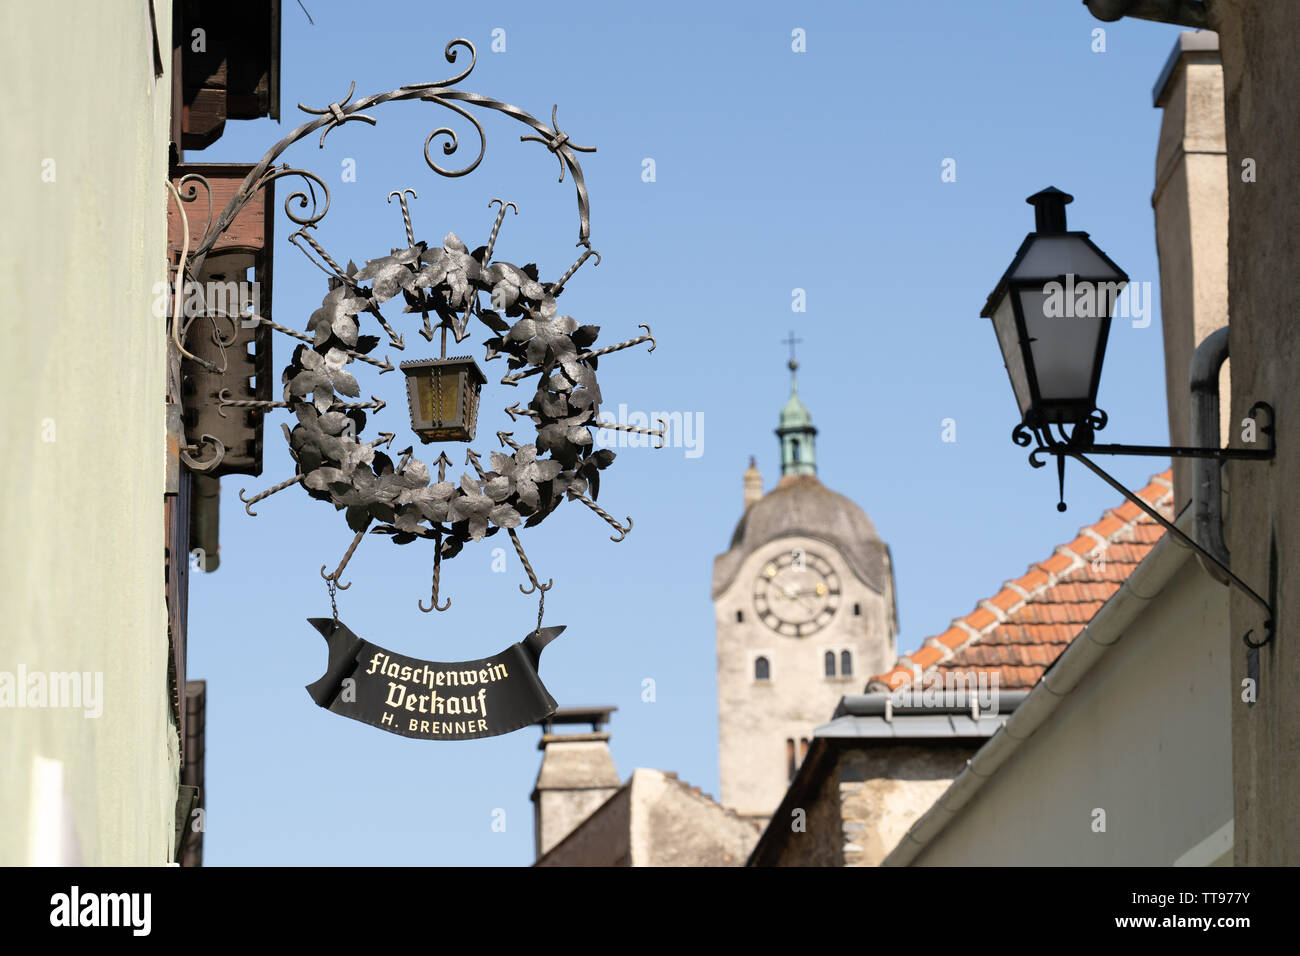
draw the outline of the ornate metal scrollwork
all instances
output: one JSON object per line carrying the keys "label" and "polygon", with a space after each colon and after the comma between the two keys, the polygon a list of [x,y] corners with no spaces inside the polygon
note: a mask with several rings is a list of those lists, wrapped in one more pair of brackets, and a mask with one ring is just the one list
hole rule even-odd
{"label": "ornate metal scrollwork", "polygon": [[[612,450],[594,450],[592,428],[613,427],[597,421],[601,395],[596,375],[599,357],[654,339],[650,332],[601,349],[593,348],[599,329],[558,314],[556,299],[581,266],[598,252],[591,247],[589,198],[577,154],[595,149],[574,144],[558,124],[556,106],[549,125],[514,105],[453,87],[469,76],[478,59],[472,42],[455,38],[443,48],[446,62],[455,64],[460,50],[468,50],[471,62],[457,75],[353,100],[355,83],[344,98],[320,109],[298,104],[312,118],[278,141],[252,169],[215,221],[211,219],[187,267],[196,275],[213,244],[252,196],[275,179],[297,175],[307,184],[284,199],[285,215],[300,227],[288,239],[331,279],[329,291],[303,333],[256,316],[248,317],[299,341],[283,374],[284,400],[254,403],[265,409],[287,408],[298,421],[283,427],[298,474],[244,501],[249,515],[255,502],[296,484],[345,513],[354,538],[333,573],[320,572],[335,591],[348,588],[339,578],[366,533],[386,534],[400,545],[422,538],[435,541],[431,603],[421,610],[445,610],[449,602],[439,604],[440,564],[455,557],[467,543],[507,530],[531,585],[524,593],[545,592],[524,552],[515,528],[539,525],[563,500],[579,501],[610,525],[620,542],[632,528],[631,517],[621,524],[597,504],[601,472],[614,461]],[[486,155],[486,134],[473,108],[496,110],[533,130],[520,141],[541,143],[558,159],[561,183],[568,168],[577,195],[580,256],[556,282],[542,282],[536,267],[493,260],[493,252],[507,209],[519,213],[515,204],[494,198],[489,205],[499,207],[486,245],[472,251],[452,232],[437,247],[415,239],[407,197],[416,198],[415,189],[394,190],[402,211],[406,245],[363,264],[341,266],[311,234],[330,209],[330,191],[320,175],[275,162],[289,146],[318,131],[320,148],[331,130],[355,121],[374,126],[378,120],[365,112],[385,103],[410,100],[438,105],[471,123],[480,140],[477,154],[465,165],[451,169],[435,161],[429,148],[440,138],[443,157],[456,155],[462,142],[451,126],[439,126],[427,135],[422,146],[426,166],[445,179],[473,173]],[[345,367],[356,360],[392,372],[393,363],[369,356],[382,342],[401,351],[405,340],[382,314],[381,305],[400,296],[406,312],[423,318],[422,336],[431,341],[441,327],[444,355],[448,330],[458,342],[467,337],[471,317],[488,327],[485,362],[504,357],[508,367],[500,383],[513,386],[534,374],[539,378],[528,407],[506,409],[512,418],[522,411],[537,429],[535,442],[521,445],[500,432],[507,453],[491,452],[486,466],[470,448],[459,484],[446,481],[447,455],[436,460],[437,477],[406,448],[397,464],[383,449],[397,435],[380,431],[378,440],[362,441],[367,409],[379,412],[384,402],[346,402],[343,397],[360,397],[359,385]],[[375,317],[384,335],[361,334],[362,315]],[[222,406],[251,405],[222,396]],[[662,439],[664,430],[633,429]]]}
{"label": "ornate metal scrollwork", "polygon": [[577,152],[593,152],[595,148],[573,144],[556,123],[557,107],[553,109],[551,126],[518,107],[493,98],[452,88],[469,76],[478,61],[475,47],[468,39],[456,38],[444,47],[444,60],[454,65],[462,48],[470,52],[470,64],[457,75],[441,80],[408,85],[353,101],[354,82],[343,100],[318,109],[299,104],[299,109],[315,117],[292,131],[270,148],[248,175],[215,222],[211,222],[189,261],[196,273],[211,248],[249,198],[268,182],[286,175],[301,175],[315,182],[325,193],[324,208],[304,218],[289,211],[288,201],[298,200],[300,209],[307,208],[309,197],[301,192],[292,193],[286,201],[286,211],[292,220],[302,226],[316,225],[329,209],[329,192],[320,176],[286,166],[274,168],[273,163],[291,145],[319,130],[322,149],[326,135],[332,130],[354,120],[376,126],[377,120],[363,111],[390,102],[418,100],[448,109],[472,123],[481,143],[477,157],[461,169],[447,169],[434,162],[427,149],[435,137],[445,134],[448,138],[441,148],[444,156],[454,155],[460,147],[459,137],[451,127],[438,127],[425,138],[424,159],[431,170],[447,178],[461,177],[476,169],[486,151],[486,135],[479,120],[461,104],[500,112],[530,127],[536,135],[523,135],[520,140],[542,142],[557,157],[561,167],[561,181],[566,166],[574,179],[579,215],[579,245],[590,247],[590,214],[589,199]]}
{"label": "ornate metal scrollwork", "polygon": [[1064,469],[1065,457],[1071,453],[1088,451],[1093,445],[1096,431],[1105,427],[1108,420],[1106,413],[1101,409],[1093,408],[1084,419],[1074,424],[1068,433],[1063,424],[1021,422],[1012,429],[1012,441],[1020,447],[1034,446],[1027,456],[1032,468],[1043,468],[1047,463],[1047,456],[1055,456],[1057,460],[1059,493],[1057,511],[1065,511],[1064,492]]}

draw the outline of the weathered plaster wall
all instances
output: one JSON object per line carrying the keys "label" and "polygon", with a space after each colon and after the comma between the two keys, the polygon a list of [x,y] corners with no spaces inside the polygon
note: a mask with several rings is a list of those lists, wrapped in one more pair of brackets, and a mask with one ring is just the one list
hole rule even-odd
{"label": "weathered plaster wall", "polygon": [[876,866],[887,856],[914,821],[924,813],[959,774],[982,740],[903,742],[897,740],[835,739],[820,740],[818,746],[828,748],[813,773],[817,788],[801,800],[789,797],[770,827],[760,856],[753,861],[755,866]]}
{"label": "weathered plaster wall", "polygon": [[533,794],[535,817],[535,850],[538,857],[545,854],[615,793],[619,786],[618,776],[608,744],[609,732],[595,732],[586,734],[556,734],[543,736],[543,759]]}
{"label": "weathered plaster wall", "polygon": [[536,864],[540,866],[743,866],[760,832],[750,823],[676,778],[675,774],[639,767],[622,787]]}
{"label": "weathered plaster wall", "polygon": [[849,866],[877,866],[899,841],[913,822],[927,810],[962,770],[966,761],[976,751],[976,746],[948,745],[910,746],[891,744],[849,751],[841,762],[837,777],[842,820],[842,864]]}
{"label": "weathered plaster wall", "polygon": [[[1228,205],[1222,69],[1217,51],[1197,47],[1212,46],[1213,33],[1187,34],[1180,57],[1157,102],[1163,112],[1156,157],[1153,195],[1159,263],[1170,441],[1175,445],[1196,445],[1190,433],[1189,365],[1193,351],[1209,334],[1228,323]],[[1178,512],[1191,501],[1192,459],[1173,460],[1174,512]],[[1220,372],[1221,435],[1229,435],[1229,364]]]}
{"label": "weathered plaster wall", "polygon": [[[0,670],[103,673],[103,714],[95,720],[74,709],[0,709],[0,863],[164,864],[170,859],[179,752],[168,699],[168,649],[163,587],[164,407],[164,321],[153,314],[154,284],[165,279],[169,73],[156,77],[148,2],[108,3],[6,4],[0,86],[7,95],[0,178],[4,186],[4,227],[0,232],[0,282],[8,291],[4,313],[5,368],[0,380],[0,541],[0,603],[7,621],[0,633]],[[171,4],[154,2],[166,67],[170,65]]]}
{"label": "weathered plaster wall", "polygon": [[631,787],[629,781],[547,854],[534,865],[541,867],[556,866],[631,866]]}
{"label": "weathered plaster wall", "polygon": [[675,774],[638,768],[635,775],[632,839],[634,864],[638,866],[701,866],[708,867],[743,866],[759,836],[759,830],[753,823],[724,808],[698,790],[677,779]]}
{"label": "weathered plaster wall", "polygon": [[[1273,463],[1237,462],[1230,466],[1230,501],[1227,537],[1234,572],[1265,593],[1274,579],[1277,632],[1273,642],[1260,652],[1259,702],[1251,708],[1240,700],[1246,653],[1240,638],[1251,628],[1259,638],[1264,620],[1259,607],[1234,592],[1224,650],[1231,657],[1232,726],[1236,864],[1300,865],[1300,815],[1295,811],[1300,775],[1300,555],[1300,381],[1300,193],[1295,186],[1300,152],[1300,3],[1251,0],[1213,0],[1209,5],[1211,26],[1219,32],[1224,70],[1229,188],[1229,286],[1233,420],[1239,424],[1255,400],[1272,403],[1279,420],[1277,458]],[[1243,163],[1254,161],[1254,182],[1245,181]]]}
{"label": "weathered plaster wall", "polygon": [[762,860],[756,865],[769,866],[798,867],[843,866],[843,849],[840,782],[838,768],[839,755],[831,755],[826,764],[826,772],[820,774],[818,788],[798,805],[791,807],[772,820],[769,830],[770,845],[765,847]]}

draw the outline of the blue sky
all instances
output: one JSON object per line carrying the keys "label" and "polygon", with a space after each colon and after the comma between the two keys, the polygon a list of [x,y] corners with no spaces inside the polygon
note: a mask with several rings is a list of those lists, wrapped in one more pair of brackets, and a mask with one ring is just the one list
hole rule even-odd
{"label": "blue sky", "polygon": [[[189,162],[252,162],[305,116],[293,104],[322,108],[357,82],[357,97],[459,73],[441,57],[446,41],[465,36],[479,47],[478,67],[459,87],[511,102],[546,120],[556,102],[561,129],[598,152],[583,156],[600,265],[588,262],[566,288],[560,311],[601,327],[600,346],[653,327],[658,349],[633,348],[601,362],[604,408],[702,414],[701,450],[624,448],[602,484],[600,504],[636,528],[618,545],[597,516],[570,504],[523,538],[533,565],[554,582],[545,621],[569,627],[543,654],[541,674],[560,705],[614,704],[612,751],[623,779],[638,765],[668,770],[717,794],[715,664],[711,569],[741,514],[742,471],[754,454],[770,489],[778,476],[777,413],[789,393],[784,335],[799,335],[800,392],[818,427],[819,477],[863,506],[894,553],[903,651],[913,648],[1119,502],[1111,490],[1076,466],[1067,471],[1068,513],[1055,512],[1055,468],[1032,470],[1010,438],[1016,408],[982,304],[1034,220],[1024,197],[1052,184],[1076,196],[1068,214],[1134,279],[1157,287],[1151,325],[1114,322],[1100,392],[1109,441],[1159,443],[1168,440],[1151,195],[1159,119],[1149,93],[1179,31],[1135,20],[1106,25],[1105,52],[1093,52],[1095,22],[1080,3],[1031,0],[779,4],[430,4],[306,2],[314,27],[293,0],[284,0],[281,122],[229,122],[222,140]],[[330,613],[320,565],[334,566],[352,538],[340,515],[294,488],[262,502],[250,519],[237,499],[293,474],[276,413],[269,418],[263,476],[223,478],[220,570],[191,576],[189,672],[208,681],[206,863],[527,865],[534,858],[531,792],[540,760],[536,728],[482,741],[438,743],[403,739],[317,709],[303,688],[324,671],[324,643],[304,619]],[[575,258],[576,208],[572,184],[542,145],[518,142],[523,126],[486,112],[487,158],[470,177],[443,180],[425,167],[420,149],[431,129],[452,124],[472,158],[476,136],[464,120],[426,103],[375,107],[376,128],[357,123],[300,142],[282,158],[329,181],[333,206],[315,235],[337,260],[378,258],[405,241],[392,189],[413,186],[415,235],[434,243],[453,230],[472,248],[487,241],[493,196],[515,201],[495,254],[556,279]],[[360,635],[395,651],[438,661],[487,657],[521,638],[535,623],[536,601],[516,589],[525,578],[511,551],[503,574],[491,570],[500,537],[470,547],[442,570],[450,611],[426,616],[432,547],[369,536],[346,571],[339,616]],[[276,222],[274,318],[301,329],[326,290],[323,276],[285,239],[292,230],[281,209]],[[382,426],[411,444],[400,377],[357,370],[363,391],[388,400]],[[499,408],[528,396],[488,379],[476,448],[485,453],[496,429],[513,427]],[[1134,488],[1168,462],[1112,458],[1112,472]],[[425,355],[407,317],[407,350],[393,361]],[[955,419],[957,441],[941,441],[943,419]],[[805,289],[806,312],[792,312],[792,290]],[[292,346],[277,336],[277,376]],[[806,53],[792,52],[794,29],[806,31]],[[505,30],[505,52],[492,53],[493,29]],[[944,160],[955,160],[956,181],[940,181]],[[655,680],[655,702],[642,702],[643,679]],[[346,160],[355,161],[356,182],[340,181]],[[655,182],[642,180],[645,159],[654,159]],[[297,182],[278,182],[278,207]]]}

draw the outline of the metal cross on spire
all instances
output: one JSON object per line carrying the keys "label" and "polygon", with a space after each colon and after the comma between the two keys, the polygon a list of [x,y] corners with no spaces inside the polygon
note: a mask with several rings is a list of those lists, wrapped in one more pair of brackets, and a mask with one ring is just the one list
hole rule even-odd
{"label": "metal cross on spire", "polygon": [[795,337],[793,329],[791,330],[787,338],[781,341],[790,347],[790,362],[792,366],[797,365],[795,350],[795,346],[802,343],[803,340]]}

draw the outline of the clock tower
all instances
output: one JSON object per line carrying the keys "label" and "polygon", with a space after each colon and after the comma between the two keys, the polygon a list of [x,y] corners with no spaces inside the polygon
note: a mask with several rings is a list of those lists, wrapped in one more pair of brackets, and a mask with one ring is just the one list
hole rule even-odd
{"label": "clock tower", "polygon": [[885,671],[896,661],[896,614],[890,554],[865,512],[849,499],[823,486],[817,475],[814,439],[817,431],[797,392],[797,362],[790,358],[791,393],[780,415],[781,478],[774,489],[764,495],[762,478],[752,459],[744,478],[745,507],[727,551],[715,559],[712,590],[716,617],[721,802],[741,815],[764,823],[780,802],[811,741],[813,728],[829,721],[842,695],[860,692],[868,676]]}

